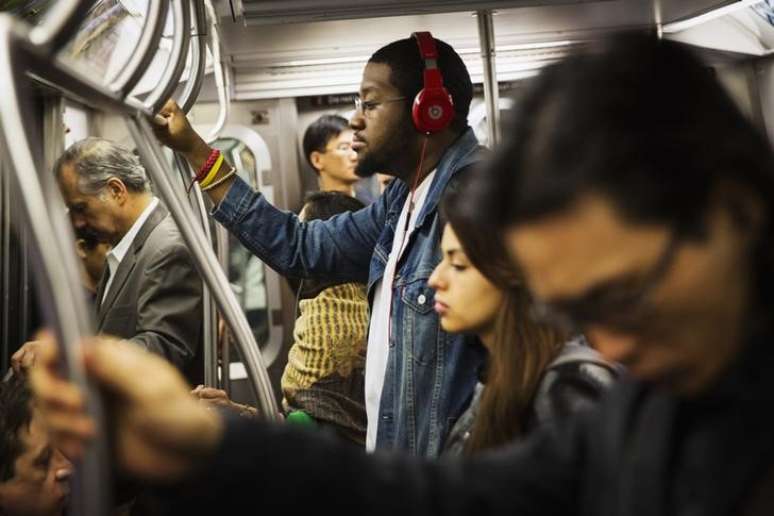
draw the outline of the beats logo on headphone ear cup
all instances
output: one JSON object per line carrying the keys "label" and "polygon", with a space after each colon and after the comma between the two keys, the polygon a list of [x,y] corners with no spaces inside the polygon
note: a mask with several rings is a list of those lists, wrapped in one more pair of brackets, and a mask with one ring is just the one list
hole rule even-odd
{"label": "beats logo on headphone ear cup", "polygon": [[453,106],[450,96],[445,88],[441,88],[423,89],[416,97],[413,105],[412,112],[414,123],[418,131],[425,133],[433,133],[438,132],[446,128],[451,121],[454,115]]}

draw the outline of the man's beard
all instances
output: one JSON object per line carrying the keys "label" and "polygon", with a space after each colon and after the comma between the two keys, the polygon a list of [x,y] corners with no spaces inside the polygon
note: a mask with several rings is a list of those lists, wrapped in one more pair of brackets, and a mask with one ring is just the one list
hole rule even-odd
{"label": "man's beard", "polygon": [[355,171],[356,175],[363,178],[370,177],[377,173],[382,173],[401,178],[404,174],[403,165],[406,160],[406,155],[413,147],[415,132],[410,118],[406,117],[395,125],[394,129],[385,139],[381,147],[374,149],[370,147],[364,156],[360,157]]}

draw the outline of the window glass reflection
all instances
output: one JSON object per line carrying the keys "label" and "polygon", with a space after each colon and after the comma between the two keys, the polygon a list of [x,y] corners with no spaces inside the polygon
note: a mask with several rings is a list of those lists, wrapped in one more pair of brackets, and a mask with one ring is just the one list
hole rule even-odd
{"label": "window glass reflection", "polygon": [[138,45],[145,21],[148,5],[148,1],[126,0],[99,0],[86,17],[73,39],[60,54],[60,58],[83,73],[96,78],[104,85],[113,80],[126,65]]}

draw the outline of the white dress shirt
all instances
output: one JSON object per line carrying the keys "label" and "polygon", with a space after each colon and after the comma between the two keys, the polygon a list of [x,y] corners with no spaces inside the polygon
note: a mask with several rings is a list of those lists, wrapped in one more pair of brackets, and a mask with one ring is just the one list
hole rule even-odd
{"label": "white dress shirt", "polygon": [[106,255],[106,259],[109,272],[109,276],[103,293],[103,297],[100,303],[103,303],[111,286],[117,270],[121,262],[131,247],[134,240],[145,222],[159,203],[158,198],[153,197],[151,201],[117,245],[110,250]]}

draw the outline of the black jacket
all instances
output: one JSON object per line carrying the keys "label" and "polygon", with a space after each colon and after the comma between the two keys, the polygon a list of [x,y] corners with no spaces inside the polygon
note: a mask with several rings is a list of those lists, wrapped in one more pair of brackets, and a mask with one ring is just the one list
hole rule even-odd
{"label": "black jacket", "polygon": [[[599,354],[588,345],[583,337],[578,337],[566,343],[558,357],[546,367],[531,403],[525,423],[525,434],[513,440],[522,440],[542,425],[554,423],[560,424],[572,414],[592,408],[612,385],[620,372],[619,368],[604,361]],[[453,427],[445,444],[442,455],[464,455],[465,446],[474,428],[482,396],[485,388],[486,372],[484,371],[476,388],[469,406]]]}
{"label": "black jacket", "polygon": [[745,352],[709,393],[699,399],[684,402],[664,390],[634,382],[619,384],[602,404],[562,425],[540,429],[523,445],[485,454],[469,460],[421,461],[406,457],[377,454],[370,456],[324,440],[317,435],[283,426],[230,420],[219,453],[178,499],[177,514],[268,514],[323,510],[333,514],[408,516],[413,515],[481,515],[694,516],[774,514],[774,354],[771,339],[761,338],[749,343]]}

